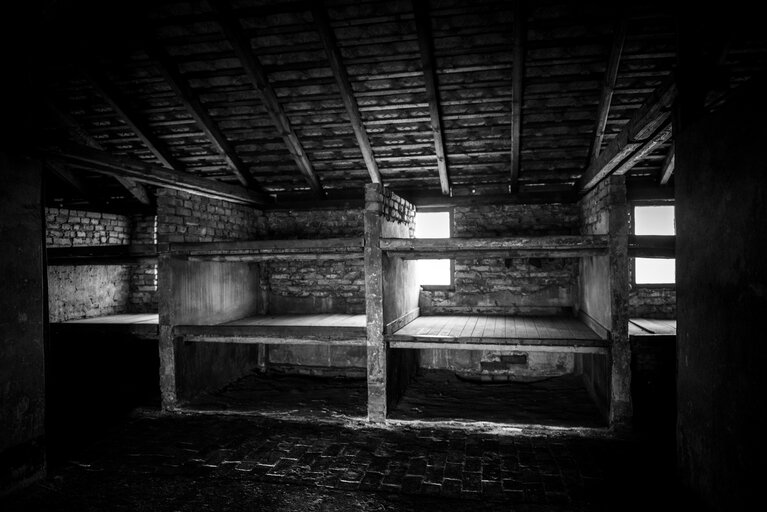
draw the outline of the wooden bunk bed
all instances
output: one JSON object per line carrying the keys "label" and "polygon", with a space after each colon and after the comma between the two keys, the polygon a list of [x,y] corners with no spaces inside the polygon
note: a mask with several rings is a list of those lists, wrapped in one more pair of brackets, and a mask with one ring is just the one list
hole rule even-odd
{"label": "wooden bunk bed", "polygon": [[[385,340],[390,348],[426,349],[437,348],[468,350],[515,350],[607,354],[609,344],[607,331],[572,316],[445,315],[417,317],[405,325],[387,329]],[[608,242],[606,235],[569,235],[564,236],[515,237],[505,238],[400,239],[384,238],[380,240],[381,249],[390,256],[404,259],[473,258],[512,258],[527,257],[568,258],[606,254]]]}
{"label": "wooden bunk bed", "polygon": [[159,335],[159,319],[156,313],[146,314],[118,314],[52,323],[51,328],[55,334],[99,336],[129,335],[140,339],[157,340]]}
{"label": "wooden bunk bed", "polygon": [[[282,314],[272,312],[268,314],[252,314],[232,320],[201,325],[173,325],[173,334],[177,339],[192,342],[278,344],[328,344],[352,346],[364,346],[366,342],[365,315],[339,314],[330,313]],[[363,238],[351,238],[270,240],[170,244],[168,253],[172,258],[196,262],[258,263],[274,261],[363,259]]]}

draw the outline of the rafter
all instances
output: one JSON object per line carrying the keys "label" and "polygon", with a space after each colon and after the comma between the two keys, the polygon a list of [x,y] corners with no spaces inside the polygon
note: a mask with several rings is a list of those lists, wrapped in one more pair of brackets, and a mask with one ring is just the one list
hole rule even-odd
{"label": "rafter", "polygon": [[109,80],[105,74],[95,69],[82,70],[91,84],[116,113],[139,138],[163,166],[176,170],[183,170],[183,166],[176,161],[166,146],[151,130],[145,121],[135,112],[130,107],[127,100]]}
{"label": "rafter", "polygon": [[675,166],[675,146],[676,145],[672,144],[667,155],[662,167],[661,172],[660,185],[666,185],[669,181],[673,174]]}
{"label": "rafter", "polygon": [[368,137],[350,81],[348,74],[338,47],[322,0],[312,2],[312,14],[342,98],[346,111],[349,116],[356,139],[372,181],[374,183],[381,183],[381,175]]}
{"label": "rafter", "polygon": [[622,12],[618,20],[615,25],[612,45],[599,101],[597,113],[597,121],[593,140],[589,155],[589,164],[593,163],[600,153],[618,73],[620,61],[626,39],[627,23],[625,16]]}
{"label": "rafter", "polygon": [[134,158],[113,155],[107,152],[77,145],[68,145],[55,150],[39,150],[35,152],[45,161],[60,162],[67,164],[71,168],[84,168],[90,171],[122,178],[126,178],[156,186],[184,191],[192,194],[239,203],[259,206],[270,203],[271,199],[268,195],[250,190],[240,186],[226,184],[221,182],[200,177],[184,172],[169,169]]}
{"label": "rafter", "polygon": [[512,6],[514,19],[513,24],[513,47],[512,54],[513,58],[512,79],[511,122],[511,174],[510,179],[512,189],[517,189],[520,167],[520,143],[524,66],[525,44],[525,34],[526,28],[525,23],[524,0],[514,0]]}
{"label": "rafter", "polygon": [[218,0],[207,0],[216,13],[218,22],[222,28],[225,35],[245,70],[246,74],[253,84],[261,99],[263,104],[299,169],[315,194],[323,196],[324,192],[314,169],[297,135],[291,126],[289,120],[282,107],[262,65],[259,60],[253,52],[249,41],[242,31],[239,21],[226,1]]}
{"label": "rafter", "polygon": [[258,191],[262,190],[250,173],[247,166],[239,157],[218,126],[192,89],[182,76],[176,64],[163,48],[153,41],[146,41],[145,50],[150,58],[190,115],[194,118],[198,125],[215,149],[225,160],[228,168],[244,186]]}
{"label": "rafter", "polygon": [[439,96],[436,77],[433,48],[431,25],[427,0],[413,0],[413,6],[421,59],[427,96],[428,97],[431,126],[434,140],[441,190],[444,195],[450,195],[450,185],[443,136],[443,131],[441,118]]}
{"label": "rafter", "polygon": [[[55,114],[60,125],[64,127],[79,143],[91,148],[99,150],[103,150],[102,146],[89,134],[67,113],[63,111],[49,98],[45,97],[46,104],[50,111]],[[140,202],[145,205],[150,206],[152,203],[151,195],[143,185],[128,178],[118,178],[117,181]],[[49,167],[60,176],[77,188],[81,193],[87,197],[94,197],[87,189],[81,191],[79,186],[84,186],[81,180],[68,170],[59,165],[54,163],[50,163]],[[79,185],[72,181],[74,178]]]}
{"label": "rafter", "polygon": [[586,170],[578,182],[577,188],[579,192],[583,193],[587,192],[603,179],[619,170],[622,174],[631,168],[625,164],[638,162],[637,155],[644,156],[650,152],[667,139],[671,134],[670,116],[672,104],[676,96],[677,90],[674,82],[670,80],[655,90],[645,102],[635,113],[620,133],[613,138],[605,149],[599,156]]}

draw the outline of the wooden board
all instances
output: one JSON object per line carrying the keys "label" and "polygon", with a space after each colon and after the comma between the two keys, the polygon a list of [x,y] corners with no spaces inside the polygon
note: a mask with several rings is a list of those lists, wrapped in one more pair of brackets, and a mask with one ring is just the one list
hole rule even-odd
{"label": "wooden board", "polygon": [[676,336],[676,320],[658,319],[632,318],[629,322],[629,334],[632,336],[651,336],[655,335],[672,336]]}
{"label": "wooden board", "polygon": [[189,342],[235,343],[290,344],[326,344],[350,346],[366,346],[366,316],[346,314],[311,314],[309,315],[264,315],[252,316],[217,325],[184,325],[174,327],[174,334]]}
{"label": "wooden board", "polygon": [[607,353],[608,342],[584,324],[576,319],[568,317],[543,317],[487,315],[435,315],[419,317],[401,329],[386,337],[391,348],[442,348],[476,350],[513,350],[558,352]]}
{"label": "wooden board", "polygon": [[64,324],[151,324],[155,325],[159,324],[159,315],[155,313],[148,314],[122,314],[72,320],[60,323]]}

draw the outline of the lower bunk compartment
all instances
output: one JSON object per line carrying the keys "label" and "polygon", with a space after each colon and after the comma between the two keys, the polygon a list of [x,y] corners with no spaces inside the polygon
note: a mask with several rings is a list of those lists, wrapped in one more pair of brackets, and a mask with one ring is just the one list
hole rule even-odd
{"label": "lower bunk compartment", "polygon": [[450,316],[422,316],[396,331],[387,334],[388,418],[393,420],[431,422],[486,422],[510,425],[573,428],[607,428],[608,364],[608,341],[576,319],[568,317],[529,317],[494,315],[454,315]]}
{"label": "lower bunk compartment", "polygon": [[365,315],[318,314],[314,315],[259,315],[215,325],[177,326],[173,330],[176,346],[176,380],[179,387],[180,409],[207,412],[338,419],[365,419],[367,411]]}

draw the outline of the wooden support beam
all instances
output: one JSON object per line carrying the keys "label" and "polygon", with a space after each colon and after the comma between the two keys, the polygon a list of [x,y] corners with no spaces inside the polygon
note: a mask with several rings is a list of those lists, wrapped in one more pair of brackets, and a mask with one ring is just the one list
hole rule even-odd
{"label": "wooden support beam", "polygon": [[642,106],[636,112],[621,132],[613,138],[605,149],[599,156],[586,170],[578,182],[577,188],[580,193],[586,193],[608,176],[614,173],[620,167],[622,172],[626,172],[631,167],[621,166],[636,153],[641,150],[646,154],[670,136],[670,123],[671,109],[677,90],[674,81],[668,81],[656,89]]}
{"label": "wooden support beam", "polygon": [[272,199],[265,194],[228,184],[151,164],[134,158],[114,156],[106,152],[80,146],[64,146],[59,151],[43,150],[35,151],[45,161],[62,162],[74,167],[84,168],[91,171],[112,176],[126,178],[156,186],[184,191],[192,194],[239,203],[258,206],[270,203]]}
{"label": "wooden support beam", "polygon": [[675,258],[675,235],[628,235],[628,253],[629,257],[655,258]]}
{"label": "wooden support beam", "polygon": [[372,181],[374,183],[382,183],[381,176],[359,109],[346,68],[336,42],[334,34],[327,15],[326,9],[322,0],[312,3],[312,14],[334,76],[339,89],[344,106],[349,116],[356,139]]}
{"label": "wooden support beam", "polygon": [[232,146],[195,93],[182,76],[177,66],[167,52],[154,41],[147,41],[144,46],[148,55],[185,108],[194,119],[214,148],[225,160],[228,168],[237,178],[243,186],[259,191],[263,191],[251,175],[247,165],[239,157]]}
{"label": "wooden support beam", "polygon": [[152,244],[135,244],[131,245],[120,245],[77,247],[47,248],[47,264],[52,265],[94,265],[123,264],[156,263],[158,259],[157,246]]}
{"label": "wooden support beam", "polygon": [[641,145],[634,154],[625,160],[614,170],[613,174],[620,175],[625,174],[639,162],[654,151],[661,145],[671,138],[672,132],[672,127],[670,119],[659,131]]}
{"label": "wooden support beam", "polygon": [[673,174],[675,166],[675,147],[673,143],[670,148],[661,170],[660,185],[667,185],[670,179]]}
{"label": "wooden support beam", "polygon": [[278,131],[300,171],[316,195],[323,196],[324,192],[312,165],[297,135],[293,129],[286,114],[283,109],[262,65],[252,50],[250,42],[243,32],[238,19],[228,4],[225,0],[208,0],[216,15],[225,35],[245,70],[246,74],[251,81],[271,119]]}
{"label": "wooden support beam", "polygon": [[626,38],[627,23],[625,15],[621,13],[618,20],[615,25],[613,39],[598,106],[596,127],[589,156],[589,164],[593,163],[600,153],[603,139],[611,104],[618,73],[620,61]]}
{"label": "wooden support beam", "polygon": [[[44,100],[50,111],[55,114],[59,124],[67,130],[79,143],[91,148],[99,150],[103,150],[103,148],[92,136],[85,131],[80,124],[67,113],[60,109],[47,95]],[[117,181],[124,187],[140,202],[148,206],[152,204],[152,199],[145,186],[133,180],[126,178],[117,178]],[[78,182],[82,184],[82,180],[66,169],[62,165],[49,162],[49,167],[60,176],[70,182],[74,186],[79,189],[79,185],[74,185],[70,178],[76,178]],[[92,197],[93,194],[80,191],[87,197]]]}
{"label": "wooden support beam", "polygon": [[450,184],[443,135],[438,88],[436,78],[430,14],[429,16],[428,0],[413,0],[413,6],[421,59],[429,107],[431,126],[434,140],[441,191],[445,195],[450,195]]}
{"label": "wooden support beam", "polygon": [[512,52],[513,58],[512,81],[511,116],[511,184],[512,190],[517,189],[520,169],[520,143],[524,70],[524,63],[526,32],[524,0],[513,0],[513,47]]}
{"label": "wooden support beam", "polygon": [[84,69],[83,73],[98,93],[110,106],[115,112],[138,137],[164,167],[176,170],[183,170],[183,166],[176,161],[166,146],[151,130],[147,123],[129,106],[126,98],[110,82],[104,73],[95,69]]}
{"label": "wooden support beam", "polygon": [[87,200],[91,202],[93,195],[89,188],[79,176],[58,162],[48,161],[46,165],[54,174],[64,181],[65,181],[70,185]]}

